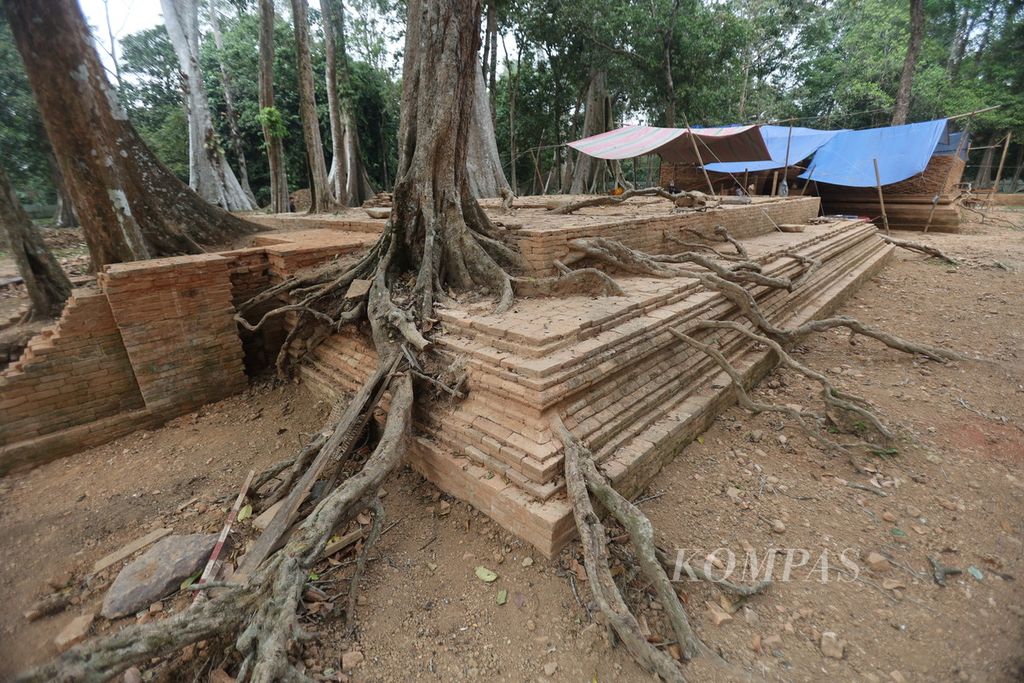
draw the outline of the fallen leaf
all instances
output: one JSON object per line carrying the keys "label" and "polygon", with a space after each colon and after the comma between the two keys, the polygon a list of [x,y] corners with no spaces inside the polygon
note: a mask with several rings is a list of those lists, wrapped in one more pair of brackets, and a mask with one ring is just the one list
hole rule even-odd
{"label": "fallen leaf", "polygon": [[476,577],[485,583],[491,583],[498,579],[498,574],[483,566],[478,566],[475,570]]}
{"label": "fallen leaf", "polygon": [[496,597],[496,605],[502,606],[506,604],[508,599],[508,591],[503,589],[504,590],[499,591]]}
{"label": "fallen leaf", "polygon": [[185,579],[181,584],[180,587],[181,590],[185,590],[192,586],[195,581],[201,576],[203,570],[199,570],[194,574]]}
{"label": "fallen leaf", "polygon": [[242,522],[249,518],[252,514],[253,509],[251,504],[247,504],[239,510],[237,517],[237,521]]}

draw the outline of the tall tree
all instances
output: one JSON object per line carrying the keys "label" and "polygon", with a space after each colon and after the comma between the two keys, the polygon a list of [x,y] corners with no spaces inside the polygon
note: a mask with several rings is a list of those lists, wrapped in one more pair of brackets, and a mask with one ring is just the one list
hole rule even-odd
{"label": "tall tree", "polygon": [[470,190],[476,198],[493,197],[501,197],[507,202],[511,201],[513,192],[503,170],[497,146],[490,104],[482,72],[478,68],[473,92],[472,121],[470,127],[467,154],[468,175]]}
{"label": "tall tree", "polygon": [[329,183],[340,205],[357,206],[374,194],[362,158],[357,127],[351,105],[351,77],[345,37],[345,10],[340,0],[320,0],[321,11],[324,23],[325,73],[332,142],[332,161],[328,177]]}
{"label": "tall tree", "polygon": [[925,22],[924,5],[923,0],[909,0],[910,8],[910,32],[907,49],[897,92],[892,121],[892,125],[901,125],[906,123],[909,113],[914,76],[924,34]]}
{"label": "tall tree", "polygon": [[0,167],[0,220],[10,252],[25,283],[31,304],[33,317],[46,318],[58,316],[71,292],[71,284],[61,267],[48,248],[15,195],[4,170]]}
{"label": "tall tree", "polygon": [[[583,129],[580,137],[587,137],[608,131],[612,125],[611,114],[611,105],[607,87],[607,72],[603,69],[593,69],[587,88]],[[581,153],[577,153],[570,190],[570,194],[594,193],[598,188],[598,182],[603,179],[607,162]]]}
{"label": "tall tree", "polygon": [[110,85],[96,53],[89,30],[76,0],[55,0],[44,4],[29,0],[4,0],[4,8],[49,138],[82,225],[95,269],[110,263],[177,253],[197,253],[203,250],[198,243],[214,244],[254,230],[254,226],[208,203],[179,181],[150,151],[135,132]]}
{"label": "tall tree", "polygon": [[249,183],[247,165],[242,141],[238,126],[238,117],[234,101],[234,96],[232,80],[224,60],[224,42],[220,27],[218,0],[208,0],[208,9],[210,20],[210,24],[217,50],[220,74],[225,106],[225,112],[228,123],[229,136],[238,166],[239,172],[238,180],[243,191],[255,207],[256,201]]}
{"label": "tall tree", "polygon": [[229,210],[251,210],[256,206],[244,191],[225,157],[213,122],[199,61],[198,0],[161,0],[166,29],[178,59],[189,122],[189,184],[205,200]]}
{"label": "tall tree", "polygon": [[259,119],[261,124],[268,160],[271,196],[270,207],[273,213],[289,212],[289,196],[283,142],[284,129],[280,113],[275,106],[274,89],[274,29],[275,19],[274,0],[260,0],[259,67]]}
{"label": "tall tree", "polygon": [[309,42],[308,4],[306,0],[291,0],[298,69],[298,85],[303,132],[309,173],[311,198],[310,213],[316,213],[334,211],[338,206],[337,199],[331,191],[324,154],[315,97],[314,81]]}

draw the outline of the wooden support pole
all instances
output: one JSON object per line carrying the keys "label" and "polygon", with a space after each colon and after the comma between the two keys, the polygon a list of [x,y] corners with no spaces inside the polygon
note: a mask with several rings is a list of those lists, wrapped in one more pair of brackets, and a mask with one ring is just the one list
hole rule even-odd
{"label": "wooden support pole", "polygon": [[684,121],[686,125],[688,138],[689,137],[695,154],[702,171],[711,195],[715,196],[715,191],[703,162],[701,155],[698,148],[696,139],[686,117],[684,116]]}
{"label": "wooden support pole", "polygon": [[1008,131],[995,178],[992,195],[998,193],[1004,167],[1011,141],[1012,131]]}
{"label": "wooden support pole", "polygon": [[773,174],[771,191],[769,196],[776,196],[777,185],[778,179],[778,171],[775,171]]}
{"label": "wooden support pole", "polygon": [[801,189],[800,196],[804,196],[808,187],[810,186],[813,175],[815,168],[816,167],[812,164],[809,170],[807,178],[805,184]]}
{"label": "wooden support pole", "polygon": [[749,196],[748,175],[748,169],[745,169],[743,179],[743,188],[742,186],[743,195]]}
{"label": "wooden support pole", "polygon": [[884,229],[887,235],[890,231],[885,208],[882,186],[880,182],[880,174],[877,159],[873,159],[874,169],[876,179],[876,183],[883,222]]}

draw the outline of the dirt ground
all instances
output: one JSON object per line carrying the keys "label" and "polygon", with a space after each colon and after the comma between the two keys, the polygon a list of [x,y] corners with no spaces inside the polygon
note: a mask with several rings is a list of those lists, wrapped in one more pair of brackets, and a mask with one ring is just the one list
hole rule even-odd
{"label": "dirt ground", "polygon": [[[798,359],[826,372],[839,386],[868,399],[900,434],[898,448],[870,462],[874,475],[857,474],[844,457],[829,457],[782,418],[729,409],[700,440],[685,448],[640,497],[666,548],[684,551],[691,562],[735,553],[742,565],[751,549],[761,564],[774,548],[774,585],[741,604],[721,601],[722,592],[706,584],[686,583],[688,609],[701,638],[754,680],[805,681],[1017,681],[1024,676],[1024,234],[999,224],[970,225],[962,235],[905,235],[934,244],[964,261],[958,268],[904,251],[839,311],[915,340],[953,347],[988,360],[938,364],[900,354],[865,340],[852,346],[844,333],[818,335],[799,349]],[[386,483],[387,526],[361,586],[358,637],[347,640],[327,604],[343,604],[352,554],[339,556],[322,570],[318,584],[330,598],[310,616],[322,638],[305,653],[310,672],[326,680],[650,680],[621,648],[611,648],[588,614],[589,590],[577,576],[575,547],[548,561],[464,504],[452,500],[406,467]],[[0,482],[0,679],[54,654],[53,637],[75,616],[97,606],[120,564],[86,582],[92,562],[159,525],[184,533],[218,529],[248,468],[260,469],[292,453],[329,411],[300,386],[264,384],[150,432],[141,432]],[[758,386],[755,399],[810,406],[818,390],[789,372],[775,372]],[[21,616],[32,602],[71,576],[79,602],[63,614],[30,623]],[[686,665],[690,681],[732,680],[706,661]],[[165,603],[163,612],[93,626],[94,633],[162,615],[186,603],[183,595]],[[939,587],[932,578],[928,557],[964,571]],[[824,657],[819,643],[827,631],[846,644],[842,660]],[[647,601],[641,615],[656,636],[665,634],[658,605]],[[494,583],[482,583],[473,572],[481,564],[500,575]],[[364,661],[342,674],[340,658],[360,652]],[[865,560],[872,551],[887,558],[888,568],[870,569]],[[709,603],[732,618],[715,625]],[[1024,213],[1005,211],[999,215],[1024,224]]]}

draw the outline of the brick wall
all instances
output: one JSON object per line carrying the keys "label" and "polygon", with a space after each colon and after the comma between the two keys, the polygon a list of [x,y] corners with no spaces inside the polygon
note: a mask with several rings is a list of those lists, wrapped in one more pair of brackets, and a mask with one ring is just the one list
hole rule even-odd
{"label": "brick wall", "polygon": [[9,367],[0,377],[0,445],[7,445],[28,439],[32,439],[76,425],[97,420],[124,411],[142,407],[143,400],[106,297],[97,290],[76,289],[57,324],[31,340],[20,360]]}
{"label": "brick wall", "polygon": [[151,410],[173,409],[180,412],[233,394],[246,386],[241,344],[233,318],[232,285],[229,267],[231,259],[214,253],[110,265],[100,278],[145,402]]}

